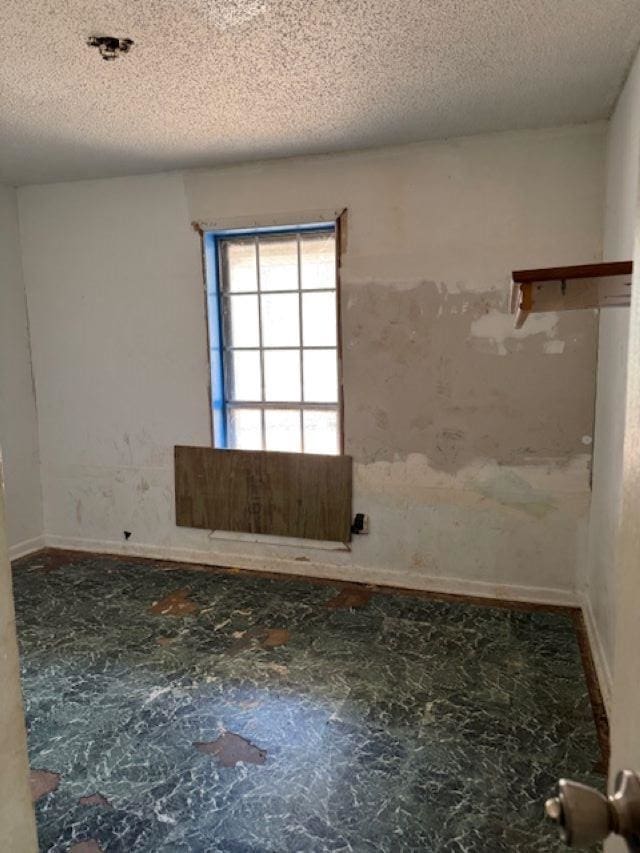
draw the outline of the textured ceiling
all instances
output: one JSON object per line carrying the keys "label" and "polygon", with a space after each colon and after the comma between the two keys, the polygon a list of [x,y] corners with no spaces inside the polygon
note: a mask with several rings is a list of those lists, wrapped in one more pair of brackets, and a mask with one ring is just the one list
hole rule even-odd
{"label": "textured ceiling", "polygon": [[[608,117],[640,37],[639,0],[101,0],[2,0],[0,7],[0,181],[19,183],[133,173],[302,153],[320,152],[497,130],[579,122]],[[107,63],[85,41],[90,34],[128,36],[136,42],[129,55]]]}

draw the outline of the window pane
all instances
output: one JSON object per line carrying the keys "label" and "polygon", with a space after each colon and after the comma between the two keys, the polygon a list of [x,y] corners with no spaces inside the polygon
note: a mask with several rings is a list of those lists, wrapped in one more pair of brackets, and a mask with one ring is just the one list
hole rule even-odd
{"label": "window pane", "polygon": [[262,323],[263,329],[263,347],[274,347],[299,346],[299,298],[297,293],[293,294],[273,294],[261,296]]}
{"label": "window pane", "polygon": [[338,436],[337,411],[321,411],[305,410],[303,414],[304,432],[304,444],[305,452],[324,454],[338,454]]}
{"label": "window pane", "polygon": [[260,287],[262,291],[285,290],[294,290],[298,288],[298,272],[297,239],[293,238],[266,238],[260,238],[259,245],[260,269]]}
{"label": "window pane", "polygon": [[296,452],[301,451],[301,426],[299,410],[271,410],[265,409],[265,450]]}
{"label": "window pane", "polygon": [[232,400],[247,401],[261,401],[261,378],[260,355],[259,351],[243,351],[231,351],[226,356],[227,372],[227,398]]}
{"label": "window pane", "polygon": [[223,288],[230,291],[252,291],[257,290],[257,275],[255,242],[254,237],[223,242],[222,247],[223,275],[224,279]]}
{"label": "window pane", "polygon": [[227,332],[225,342],[227,346],[238,347],[260,347],[258,304],[258,297],[251,295],[233,295],[225,299]]}
{"label": "window pane", "polygon": [[336,302],[335,291],[325,293],[306,293],[302,295],[303,323],[303,340],[304,346],[336,346]]}
{"label": "window pane", "polygon": [[228,412],[228,446],[233,449],[256,450],[262,450],[261,410],[230,408]]}
{"label": "window pane", "polygon": [[305,289],[336,288],[336,271],[335,238],[333,233],[327,234],[306,235],[301,237],[301,288]]}
{"label": "window pane", "polygon": [[274,402],[287,402],[299,401],[301,392],[300,385],[300,364],[299,351],[270,350],[264,352],[265,386],[265,399]]}
{"label": "window pane", "polygon": [[303,358],[304,374],[304,399],[308,402],[337,402],[338,397],[337,376],[337,362],[335,350],[305,350]]}

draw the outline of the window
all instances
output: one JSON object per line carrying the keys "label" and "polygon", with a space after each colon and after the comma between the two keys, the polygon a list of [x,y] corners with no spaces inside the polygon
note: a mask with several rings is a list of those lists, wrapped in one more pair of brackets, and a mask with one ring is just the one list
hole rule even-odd
{"label": "window", "polygon": [[335,227],[331,224],[279,230],[267,229],[254,231],[206,233],[205,238],[210,344],[214,446],[225,448],[336,454],[340,452],[340,425]]}

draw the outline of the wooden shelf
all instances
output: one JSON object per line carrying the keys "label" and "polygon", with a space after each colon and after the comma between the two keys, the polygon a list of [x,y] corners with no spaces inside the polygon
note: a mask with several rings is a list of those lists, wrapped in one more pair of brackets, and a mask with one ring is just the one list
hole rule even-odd
{"label": "wooden shelf", "polygon": [[530,313],[549,312],[610,307],[624,307],[630,304],[631,289],[632,261],[625,261],[516,271],[512,272],[510,311],[516,315],[515,327],[521,328]]}

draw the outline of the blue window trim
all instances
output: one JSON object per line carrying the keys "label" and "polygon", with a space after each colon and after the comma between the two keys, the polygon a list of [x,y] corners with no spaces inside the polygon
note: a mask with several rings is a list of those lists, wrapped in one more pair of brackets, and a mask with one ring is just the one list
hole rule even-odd
{"label": "blue window trim", "polygon": [[227,448],[227,432],[224,378],[222,323],[218,260],[218,242],[216,233],[206,232],[204,236],[204,248],[209,336],[209,347],[213,442],[215,448]]}
{"label": "blue window trim", "polygon": [[223,335],[220,260],[220,241],[232,237],[257,237],[263,235],[281,235],[323,231],[335,233],[336,221],[322,222],[288,226],[273,226],[205,231],[203,235],[210,357],[210,374],[213,440],[214,448],[228,449],[226,398],[224,360],[224,340]]}

